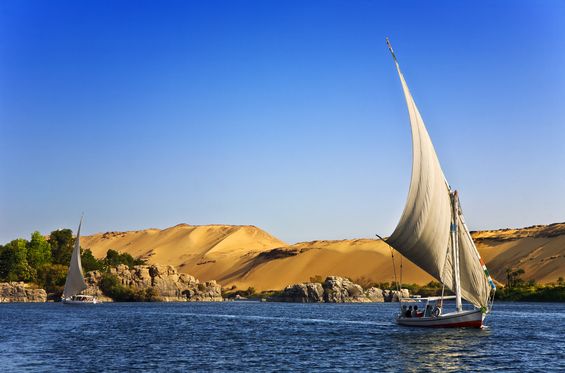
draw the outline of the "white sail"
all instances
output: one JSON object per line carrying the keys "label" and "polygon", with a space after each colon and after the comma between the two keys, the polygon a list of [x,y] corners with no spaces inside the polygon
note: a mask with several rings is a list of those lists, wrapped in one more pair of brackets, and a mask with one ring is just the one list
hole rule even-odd
{"label": "white sail", "polygon": [[[396,229],[386,242],[417,265],[451,289],[455,291],[455,281],[450,244],[450,227],[452,220],[452,210],[450,196],[450,190],[429,135],[402,73],[393,51],[389,44],[402,85],[409,114],[412,135],[413,153],[413,167],[407,203]],[[462,222],[458,222],[459,231],[459,239],[461,286],[462,297],[478,307],[486,307],[490,290],[489,281],[481,265],[480,258],[466,227]]]}
{"label": "white sail", "polygon": [[488,300],[491,293],[491,289],[495,291],[496,288],[484,263],[479,253],[465,224],[463,215],[461,212],[458,217],[459,245],[460,276],[462,297],[471,303],[478,307],[488,307]]}
{"label": "white sail", "polygon": [[81,263],[80,252],[80,232],[82,221],[82,217],[78,229],[76,238],[75,243],[72,254],[69,268],[67,276],[63,293],[63,298],[68,298],[73,296],[88,288],[84,280]]}

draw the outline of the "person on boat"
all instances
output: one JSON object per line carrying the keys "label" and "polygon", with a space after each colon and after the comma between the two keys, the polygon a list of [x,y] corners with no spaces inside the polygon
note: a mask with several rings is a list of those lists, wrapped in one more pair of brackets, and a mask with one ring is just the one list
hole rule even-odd
{"label": "person on boat", "polygon": [[412,317],[418,317],[418,307],[419,306],[415,305],[412,312]]}
{"label": "person on boat", "polygon": [[425,309],[424,316],[425,317],[430,317],[432,314],[433,307],[429,304],[427,304]]}
{"label": "person on boat", "polygon": [[440,299],[438,302],[437,300],[435,306],[433,309],[431,315],[434,317],[438,317],[441,315],[442,311],[442,303],[443,303]]}
{"label": "person on boat", "polygon": [[405,317],[412,317],[412,312],[413,312],[412,308],[414,307],[410,306],[409,307],[405,314]]}

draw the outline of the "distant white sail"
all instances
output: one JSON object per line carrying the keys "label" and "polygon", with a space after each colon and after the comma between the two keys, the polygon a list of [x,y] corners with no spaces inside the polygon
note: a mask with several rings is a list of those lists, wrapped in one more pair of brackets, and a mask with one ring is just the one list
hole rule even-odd
{"label": "distant white sail", "polygon": [[76,238],[75,243],[72,254],[69,268],[67,276],[63,293],[63,298],[68,298],[76,295],[87,288],[87,286],[84,280],[81,263],[80,250],[80,232],[82,221],[82,217],[78,229]]}
{"label": "distant white sail", "polygon": [[[407,203],[394,233],[385,241],[417,265],[455,292],[455,276],[452,263],[450,236],[450,227],[452,220],[452,211],[449,187],[442,170],[432,142],[391,47],[389,46],[393,55],[404,93],[410,119],[413,149],[413,167]],[[487,307],[491,281],[464,223],[461,214],[457,225],[459,229],[460,284],[462,297],[478,307]]]}

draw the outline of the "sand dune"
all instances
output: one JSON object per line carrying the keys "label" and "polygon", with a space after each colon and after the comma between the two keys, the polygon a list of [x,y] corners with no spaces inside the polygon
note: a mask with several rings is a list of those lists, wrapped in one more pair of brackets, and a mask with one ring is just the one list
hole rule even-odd
{"label": "sand dune", "polygon": [[84,248],[90,248],[95,256],[104,257],[108,249],[113,249],[146,259],[151,263],[173,265],[181,272],[188,273],[202,280],[220,279],[238,271],[252,258],[258,254],[276,247],[287,246],[283,242],[254,226],[235,226],[221,225],[191,226],[184,223],[164,230],[151,229],[123,232],[111,232],[82,237],[81,244]]}
{"label": "sand dune", "polygon": [[[83,237],[81,246],[91,249],[96,257],[103,257],[108,249],[114,249],[147,259],[149,263],[170,264],[175,266],[182,272],[189,273],[203,280],[216,280],[226,287],[234,285],[241,289],[251,286],[259,290],[280,289],[289,284],[306,281],[315,276],[341,275],[355,280],[363,277],[376,282],[391,282],[394,278],[390,250],[382,241],[369,239],[306,242],[289,245],[254,226],[240,226],[218,225],[196,226],[181,224],[164,230],[154,229],[124,232],[110,232]],[[534,279],[542,283],[555,281],[560,277],[565,277],[565,223],[517,229],[472,232],[477,246],[495,279],[504,283],[506,268],[523,268],[526,272],[523,279]],[[424,284],[434,279],[405,258],[403,258],[402,282]],[[400,254],[395,254],[397,272],[400,265]]]}
{"label": "sand dune", "polygon": [[481,254],[494,278],[503,283],[505,282],[505,269],[510,268],[521,268],[525,270],[523,279],[528,280],[532,279],[541,283],[554,282],[560,277],[565,277],[565,223],[557,223],[545,226],[541,225],[518,229],[506,229],[491,231],[472,232],[472,235]]}
{"label": "sand dune", "polygon": [[[289,284],[300,282],[309,281],[310,277],[319,276],[323,278],[330,275],[336,275],[348,277],[355,281],[362,277],[380,282],[392,282],[394,278],[390,250],[381,240],[359,239],[357,240],[327,241],[317,241],[301,243],[262,254],[249,264],[249,268],[239,276],[224,279],[227,284],[234,284],[239,288],[246,288],[250,286],[263,290],[272,289],[280,289]],[[403,267],[403,282],[430,282],[433,278],[405,259],[402,261]],[[400,259],[397,255],[395,262],[398,271],[400,264]]]}

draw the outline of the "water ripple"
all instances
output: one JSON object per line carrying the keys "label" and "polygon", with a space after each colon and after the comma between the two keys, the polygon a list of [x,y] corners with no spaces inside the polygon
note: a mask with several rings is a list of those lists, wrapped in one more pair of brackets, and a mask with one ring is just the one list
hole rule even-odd
{"label": "water ripple", "polygon": [[425,329],[401,327],[394,324],[392,316],[397,309],[395,304],[350,304],[346,305],[318,304],[242,303],[188,303],[104,304],[92,307],[71,307],[60,304],[0,304],[0,366],[4,372],[101,372],[147,371],[168,372],[205,371],[254,371],[258,372],[299,371],[339,372],[344,371],[414,372],[503,371],[557,371],[565,369],[564,304],[534,304],[498,303],[494,311],[487,319],[489,327],[482,329]]}

